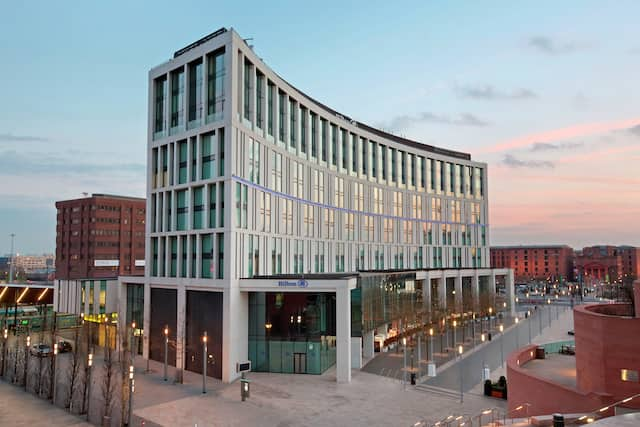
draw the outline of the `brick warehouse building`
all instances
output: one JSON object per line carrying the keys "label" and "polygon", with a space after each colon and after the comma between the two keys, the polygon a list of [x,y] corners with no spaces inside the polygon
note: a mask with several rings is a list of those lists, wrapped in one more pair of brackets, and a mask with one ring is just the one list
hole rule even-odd
{"label": "brick warehouse building", "polygon": [[491,268],[510,268],[514,270],[514,276],[516,280],[526,281],[527,280],[539,280],[564,281],[573,279],[574,250],[570,247],[566,245],[534,245],[530,246],[499,246],[491,247],[490,252]]}
{"label": "brick warehouse building", "polygon": [[56,251],[56,272],[54,305],[55,311],[78,314],[84,313],[90,318],[117,311],[117,292],[107,292],[108,287],[117,287],[117,277],[121,275],[136,276],[144,275],[146,199],[102,194],[94,194],[89,197],[57,202]]}
{"label": "brick warehouse building", "polygon": [[640,266],[640,249],[632,246],[612,246],[598,245],[600,246],[585,247],[576,255],[575,262],[576,274],[586,283],[613,283],[630,282],[638,278]]}

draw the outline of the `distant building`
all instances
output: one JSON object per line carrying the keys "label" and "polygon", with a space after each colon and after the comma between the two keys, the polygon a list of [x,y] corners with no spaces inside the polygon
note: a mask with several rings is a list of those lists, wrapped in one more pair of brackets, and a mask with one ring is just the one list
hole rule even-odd
{"label": "distant building", "polygon": [[510,268],[514,270],[514,276],[516,281],[540,280],[555,282],[561,282],[573,279],[573,270],[574,250],[570,247],[566,245],[533,245],[529,246],[492,246],[490,250],[491,268]]}
{"label": "distant building", "polygon": [[55,255],[51,254],[46,254],[42,255],[17,255],[15,258],[15,264],[17,269],[21,269],[27,274],[31,273],[47,271],[53,271],[54,267],[55,259]]}
{"label": "distant building", "polygon": [[575,264],[576,273],[581,280],[588,284],[595,283],[615,283],[630,282],[638,278],[640,262],[640,248],[629,246],[615,246],[600,245],[584,248],[576,255]]}
{"label": "distant building", "polygon": [[84,198],[57,202],[56,253],[55,262],[56,272],[54,304],[55,311],[78,314],[84,313],[87,319],[99,321],[103,315],[117,311],[117,277],[121,275],[134,276],[144,276],[146,199],[102,194],[95,194]]}

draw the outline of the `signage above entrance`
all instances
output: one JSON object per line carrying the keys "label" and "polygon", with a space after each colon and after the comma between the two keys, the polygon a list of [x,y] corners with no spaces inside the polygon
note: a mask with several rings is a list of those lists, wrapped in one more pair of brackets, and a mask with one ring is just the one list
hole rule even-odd
{"label": "signage above entrance", "polygon": [[308,281],[303,279],[300,279],[296,281],[285,281],[287,280],[278,281],[278,286],[281,287],[289,287],[306,288],[309,286]]}

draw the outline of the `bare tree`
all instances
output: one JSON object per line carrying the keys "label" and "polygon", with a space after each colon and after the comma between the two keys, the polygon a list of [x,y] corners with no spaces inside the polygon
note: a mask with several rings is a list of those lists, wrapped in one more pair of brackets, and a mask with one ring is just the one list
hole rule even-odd
{"label": "bare tree", "polygon": [[113,351],[111,343],[112,336],[111,327],[108,323],[105,323],[105,336],[104,359],[101,391],[102,391],[103,402],[102,417],[103,421],[107,417],[111,418],[111,410],[112,410],[116,378],[115,379],[116,369]]}
{"label": "bare tree", "polygon": [[[74,335],[72,353],[71,359],[66,372],[67,382],[69,384],[65,398],[65,407],[72,411],[72,407],[71,405],[74,400],[74,394],[79,386],[83,388],[86,383],[83,378],[79,378],[81,363],[82,362],[81,357],[84,354],[88,354],[88,347],[84,353],[81,343],[86,327],[83,325],[74,327]],[[78,382],[82,380],[82,385]]]}

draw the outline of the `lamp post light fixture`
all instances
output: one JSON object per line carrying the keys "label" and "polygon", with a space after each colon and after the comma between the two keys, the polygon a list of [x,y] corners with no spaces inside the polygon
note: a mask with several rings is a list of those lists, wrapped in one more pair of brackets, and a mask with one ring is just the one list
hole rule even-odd
{"label": "lamp post light fixture", "polygon": [[488,322],[489,326],[488,327],[488,331],[491,331],[491,323],[492,309],[493,311],[492,307],[489,307],[488,311],[489,313],[488,318]]}
{"label": "lamp post light fixture", "polygon": [[208,346],[207,348],[208,340],[207,331],[204,331],[202,339],[203,347],[203,365],[202,388],[202,393],[205,394],[206,392],[206,382],[207,368]]}
{"label": "lamp post light fixture", "polygon": [[516,349],[519,348],[519,334],[518,327],[519,319],[517,316],[515,319],[515,326],[514,328],[516,336]]}
{"label": "lamp post light fixture", "polygon": [[133,399],[134,387],[134,366],[130,364],[129,371],[129,392],[128,415],[128,424],[126,425],[130,426],[131,425],[132,417]]}
{"label": "lamp post light fixture", "polygon": [[549,328],[551,325],[551,300],[549,297],[547,301],[548,306],[549,324]]}
{"label": "lamp post light fixture", "polygon": [[24,389],[27,390],[28,370],[29,354],[30,352],[31,338],[29,334],[26,339],[26,343],[24,361]]}
{"label": "lamp post light fixture", "polygon": [[165,339],[164,342],[164,381],[167,381],[167,373],[168,357],[168,353],[169,329],[167,324],[163,330]]}
{"label": "lamp post light fixture", "polygon": [[460,359],[458,363],[459,363],[460,368],[459,372],[460,380],[460,403],[463,403],[463,363],[462,361],[463,347],[461,344],[458,348],[458,352]]}
{"label": "lamp post light fixture", "polygon": [[[486,380],[486,378],[484,378],[484,374],[486,366],[485,359],[485,355],[483,351],[482,356],[482,364],[483,380]],[[486,339],[486,337],[484,333],[482,333],[480,339],[481,337],[481,343],[484,343]]]}
{"label": "lamp post light fixture", "polygon": [[532,341],[531,326],[531,312],[530,309],[527,313],[528,320],[527,322],[528,326],[529,338],[529,343],[530,345]]}
{"label": "lamp post light fixture", "polygon": [[91,397],[91,376],[93,361],[93,354],[89,352],[87,363],[88,368],[87,375],[87,406],[86,404],[87,412],[86,417],[87,421],[89,420]]}

